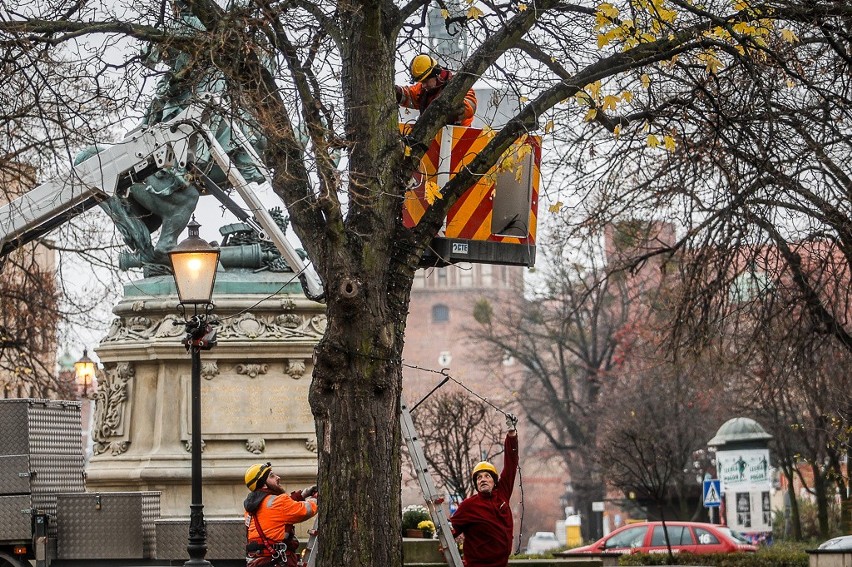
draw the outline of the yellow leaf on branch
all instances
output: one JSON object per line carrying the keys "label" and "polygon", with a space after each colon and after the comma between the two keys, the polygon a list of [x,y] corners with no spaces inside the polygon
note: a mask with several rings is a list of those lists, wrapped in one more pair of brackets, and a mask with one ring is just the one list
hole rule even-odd
{"label": "yellow leaf on branch", "polygon": [[548,207],[548,212],[553,213],[555,213],[554,214],[559,212],[563,206],[563,202],[559,201]]}
{"label": "yellow leaf on branch", "polygon": [[546,134],[553,130],[554,125],[554,121],[553,120],[549,120],[545,125],[544,129],[544,133]]}
{"label": "yellow leaf on branch", "polygon": [[606,95],[603,101],[602,108],[605,110],[615,110],[619,99],[616,95]]}
{"label": "yellow leaf on branch", "polygon": [[647,138],[647,146],[651,148],[655,148],[659,146],[660,142],[656,135],[652,134],[648,134],[650,135]]}
{"label": "yellow leaf on branch", "polygon": [[474,6],[470,7],[467,12],[467,17],[470,19],[477,20],[484,15],[484,12],[480,9]]}
{"label": "yellow leaf on branch", "polygon": [[589,109],[589,110],[584,117],[585,122],[590,122],[594,120],[596,116],[597,112],[597,109],[593,108]]}
{"label": "yellow leaf on branch", "polygon": [[601,14],[606,17],[610,19],[616,19],[619,14],[619,9],[611,3],[605,2],[598,5],[596,9],[596,12]]}
{"label": "yellow leaf on branch", "polygon": [[436,199],[442,199],[441,188],[433,181],[428,181],[425,186],[425,197],[427,201],[430,205],[434,203]]}
{"label": "yellow leaf on branch", "polygon": [[586,89],[591,97],[594,99],[598,98],[601,85],[601,81],[599,80],[592,83],[586,85]]}
{"label": "yellow leaf on branch", "polygon": [[781,30],[781,36],[784,41],[791,43],[795,43],[799,42],[798,36],[791,30],[786,28]]}
{"label": "yellow leaf on branch", "polygon": [[667,151],[673,152],[674,151],[676,147],[676,143],[674,139],[671,135],[668,135],[664,136],[664,145]]}
{"label": "yellow leaf on branch", "polygon": [[449,11],[446,9],[442,9],[441,11],[441,15],[444,20],[450,19],[449,18]]}
{"label": "yellow leaf on branch", "polygon": [[519,3],[518,6],[518,11],[521,12],[526,11],[527,9],[527,4],[523,3]]}
{"label": "yellow leaf on branch", "polygon": [[644,73],[643,73],[640,78],[641,83],[643,87],[645,89],[649,88],[650,84],[650,78],[648,74]]}

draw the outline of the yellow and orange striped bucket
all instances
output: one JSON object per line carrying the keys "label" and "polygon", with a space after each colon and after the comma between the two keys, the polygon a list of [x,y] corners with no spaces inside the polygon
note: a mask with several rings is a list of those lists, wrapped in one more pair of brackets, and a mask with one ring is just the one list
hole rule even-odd
{"label": "yellow and orange striped bucket", "polygon": [[[461,196],[451,208],[446,219],[442,236],[447,238],[534,245],[536,236],[538,195],[540,178],[541,140],[538,136],[526,135],[515,142],[494,167]],[[440,198],[440,187],[475,158],[495,134],[493,130],[448,126],[443,129],[433,141],[421,161],[419,170],[414,173],[412,187],[405,195],[403,217],[405,226],[414,227],[434,200]],[[499,186],[501,191],[522,192],[512,196],[518,211],[511,215],[512,230],[500,230],[505,220],[494,216],[496,194]]]}

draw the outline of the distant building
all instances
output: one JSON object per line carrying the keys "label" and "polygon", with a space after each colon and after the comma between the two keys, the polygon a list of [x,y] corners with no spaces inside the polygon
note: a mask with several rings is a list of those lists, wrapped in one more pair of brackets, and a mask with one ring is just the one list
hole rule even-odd
{"label": "distant building", "polygon": [[[419,270],[416,275],[411,295],[404,353],[404,395],[409,403],[416,403],[444,378],[434,372],[446,368],[448,374],[501,409],[518,413],[518,408],[511,406],[513,391],[507,384],[515,380],[515,391],[523,391],[517,381],[520,368],[511,358],[494,365],[484,366],[474,352],[477,347],[470,332],[478,326],[473,314],[478,302],[486,300],[493,306],[515,299],[524,289],[524,268],[485,264],[458,264],[454,266]],[[564,518],[564,509],[560,499],[564,492],[566,481],[561,459],[552,456],[545,447],[535,447],[530,444],[531,431],[524,428],[525,418],[520,414],[521,475],[524,493],[523,522],[521,522],[520,491],[516,488],[513,500],[516,533],[523,523],[524,539],[536,531],[553,531],[557,521]],[[422,503],[417,482],[406,478],[403,489],[403,504]],[[441,391],[462,388],[452,382],[443,387]],[[494,367],[504,370],[499,377],[493,374]],[[500,469],[500,460],[494,464]]]}
{"label": "distant building", "polygon": [[[23,246],[9,254],[3,261],[3,268],[0,272],[0,398],[36,397],[49,398],[65,397],[72,392],[60,381],[57,371],[57,343],[58,299],[56,281],[56,252],[43,244],[37,242]],[[26,166],[5,168],[0,163],[0,204],[8,202],[21,194],[35,182],[34,170]]]}

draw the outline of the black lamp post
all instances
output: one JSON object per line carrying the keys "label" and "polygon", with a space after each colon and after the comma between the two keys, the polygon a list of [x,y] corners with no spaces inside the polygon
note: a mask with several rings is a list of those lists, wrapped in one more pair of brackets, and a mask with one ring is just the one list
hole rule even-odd
{"label": "black lamp post", "polygon": [[[187,549],[190,557],[184,566],[211,566],[205,557],[207,551],[206,528],[203,515],[201,465],[201,413],[200,390],[201,370],[200,351],[209,349],[216,345],[215,333],[208,318],[213,307],[212,295],[220,251],[199,237],[199,225],[193,217],[188,226],[189,237],[180,243],[169,253],[180,302],[179,309],[185,320],[186,334],[182,342],[190,353],[192,366],[191,375],[191,458],[192,462],[190,519],[188,545]],[[186,305],[192,305],[193,315],[187,318]]]}

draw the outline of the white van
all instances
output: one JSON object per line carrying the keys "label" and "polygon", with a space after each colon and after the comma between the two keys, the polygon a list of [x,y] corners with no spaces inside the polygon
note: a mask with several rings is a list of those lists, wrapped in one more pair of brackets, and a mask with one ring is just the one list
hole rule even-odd
{"label": "white van", "polygon": [[529,538],[528,544],[526,550],[526,554],[540,554],[550,550],[562,547],[562,545],[558,540],[554,532],[537,532]]}

